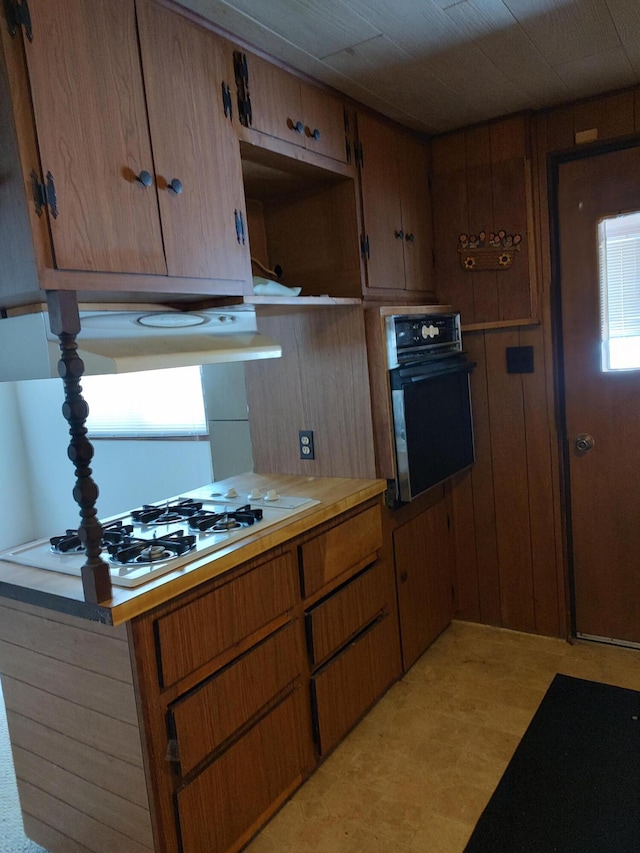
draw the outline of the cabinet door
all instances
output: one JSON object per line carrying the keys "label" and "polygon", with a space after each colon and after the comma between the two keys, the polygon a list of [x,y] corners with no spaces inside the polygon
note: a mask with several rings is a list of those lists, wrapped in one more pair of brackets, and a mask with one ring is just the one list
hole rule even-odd
{"label": "cabinet door", "polygon": [[304,144],[307,149],[343,162],[347,160],[346,147],[346,136],[343,104],[339,99],[311,85],[300,83],[300,87],[304,128]]}
{"label": "cabinet door", "polygon": [[401,195],[402,219],[402,229],[404,233],[404,254],[405,286],[407,290],[423,291],[432,289],[432,227],[428,177],[428,148],[419,141],[408,137],[401,137],[399,144],[399,172]]}
{"label": "cabinet door", "polygon": [[[231,85],[231,73],[223,43],[215,35],[150,0],[138,0],[137,6],[144,76],[156,173],[156,181],[168,271],[173,276],[242,280],[250,278],[249,247],[246,238],[238,240],[236,221],[240,215],[246,223],[239,145],[231,121],[225,117],[222,99],[222,84]],[[180,181],[179,193],[170,188],[171,181]]]}
{"label": "cabinet door", "polygon": [[253,727],[239,740],[176,794],[182,847],[185,853],[224,853],[231,850],[239,850],[301,782],[311,759],[312,743],[309,728],[308,697],[305,690],[297,688],[279,705]]}
{"label": "cabinet door", "polygon": [[61,269],[160,274],[166,273],[155,189],[135,179],[143,170],[153,174],[153,167],[140,66],[133,0],[115,0],[87,3],[82,0],[31,0],[29,5],[35,38],[25,46],[43,174],[50,172],[54,180],[59,214],[49,219],[57,268]]}
{"label": "cabinet door", "polygon": [[409,669],[422,653],[450,623],[453,614],[452,575],[453,570],[446,502],[441,500],[433,506],[396,529],[393,534],[402,652],[405,671]]}
{"label": "cabinet door", "polygon": [[304,121],[300,96],[300,84],[298,79],[282,69],[255,56],[247,56],[248,85],[251,104],[251,125],[254,129],[275,137],[300,145],[304,145]]}
{"label": "cabinet door", "polygon": [[382,617],[357,637],[311,679],[312,706],[315,718],[316,734],[319,744],[320,754],[324,756],[341,740],[364,713],[382,694],[397,676],[397,640],[395,623],[389,614]]}
{"label": "cabinet door", "polygon": [[397,151],[398,134],[390,127],[361,113],[358,117],[358,135],[363,153],[361,172],[361,186],[363,210],[364,230],[368,239],[367,276],[367,287],[374,289],[404,290],[404,268],[402,219]]}

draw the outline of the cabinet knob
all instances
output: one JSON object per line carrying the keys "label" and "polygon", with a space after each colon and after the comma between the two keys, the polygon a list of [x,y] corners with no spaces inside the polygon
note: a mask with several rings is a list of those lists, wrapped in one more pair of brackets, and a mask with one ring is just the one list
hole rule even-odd
{"label": "cabinet knob", "polygon": [[183,186],[180,180],[175,178],[168,182],[167,186],[169,190],[172,190],[175,194],[179,194],[183,191]]}
{"label": "cabinet knob", "polygon": [[306,130],[307,135],[317,141],[320,139],[320,134],[321,136],[319,129],[315,128],[314,131],[307,127]]}
{"label": "cabinet knob", "polygon": [[395,229],[394,234],[397,239],[403,239],[404,237],[404,232],[401,230],[396,230]]}
{"label": "cabinet knob", "polygon": [[414,242],[414,240],[415,238],[413,233],[410,233],[405,235],[405,240],[408,242]]}
{"label": "cabinet knob", "polygon": [[400,581],[403,583],[407,582],[408,578],[408,573],[405,571],[400,574]]}
{"label": "cabinet knob", "polygon": [[141,183],[144,187],[148,187],[152,185],[153,181],[152,175],[146,170],[142,170],[136,177],[136,180]]}
{"label": "cabinet knob", "polygon": [[304,126],[302,121],[295,122],[291,119],[288,119],[287,124],[289,128],[299,134],[303,134]]}

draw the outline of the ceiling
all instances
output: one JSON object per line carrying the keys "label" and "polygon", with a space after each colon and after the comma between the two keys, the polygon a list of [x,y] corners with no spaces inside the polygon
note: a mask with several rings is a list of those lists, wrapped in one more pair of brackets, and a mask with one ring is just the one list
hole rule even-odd
{"label": "ceiling", "polygon": [[640,2],[636,0],[179,0],[182,4],[256,47],[390,117],[431,135],[522,110],[537,109],[640,83]]}

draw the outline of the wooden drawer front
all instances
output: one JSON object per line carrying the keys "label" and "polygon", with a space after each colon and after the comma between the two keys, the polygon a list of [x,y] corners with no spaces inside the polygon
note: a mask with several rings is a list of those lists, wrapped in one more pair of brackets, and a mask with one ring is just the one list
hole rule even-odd
{"label": "wooden drawer front", "polygon": [[317,732],[319,736],[320,754],[326,754],[340,741],[353,725],[399,674],[395,621],[389,616],[385,616],[371,628],[359,637],[312,679],[312,699],[315,706]]}
{"label": "wooden drawer front", "polygon": [[385,577],[383,563],[377,562],[363,573],[359,575],[327,599],[312,609],[306,616],[310,658],[313,665],[317,666],[329,657],[345,642],[375,618],[382,610],[387,602],[387,592],[384,581]]}
{"label": "wooden drawer front", "polygon": [[230,848],[237,850],[241,846],[240,839],[249,840],[250,835],[258,829],[261,823],[293,790],[301,781],[311,746],[303,720],[308,711],[303,690],[296,690],[192,782],[177,794],[177,800],[183,850],[187,853],[222,853]]}
{"label": "wooden drawer front", "polygon": [[379,506],[373,506],[313,539],[302,546],[304,597],[312,595],[333,579],[350,569],[356,570],[375,560],[377,551],[382,547],[382,526]]}
{"label": "wooden drawer front", "polygon": [[289,552],[263,564],[232,581],[157,620],[156,627],[162,686],[169,686],[253,633],[293,607],[296,599],[297,572],[293,554]]}
{"label": "wooden drawer front", "polygon": [[203,684],[173,707],[172,714],[182,773],[186,775],[202,760],[256,714],[299,675],[301,667],[299,633],[300,623],[288,625]]}

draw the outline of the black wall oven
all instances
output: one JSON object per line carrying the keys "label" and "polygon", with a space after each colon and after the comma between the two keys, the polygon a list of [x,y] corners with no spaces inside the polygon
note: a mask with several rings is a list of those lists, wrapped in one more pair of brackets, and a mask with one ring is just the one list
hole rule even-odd
{"label": "black wall oven", "polygon": [[393,417],[393,431],[397,477],[392,487],[394,501],[400,503],[408,502],[432,487],[470,466],[474,460],[474,449],[469,377],[474,365],[462,350],[459,314],[391,315],[386,318],[387,358]]}

